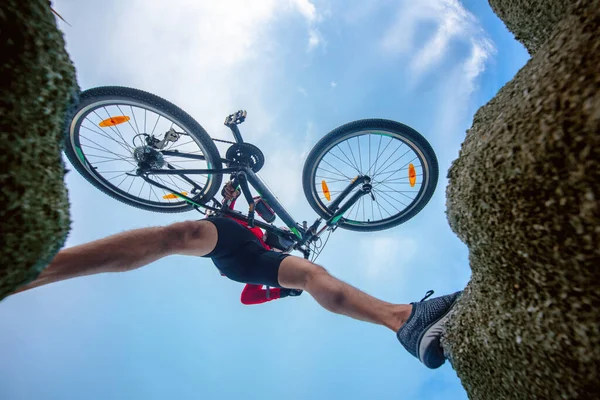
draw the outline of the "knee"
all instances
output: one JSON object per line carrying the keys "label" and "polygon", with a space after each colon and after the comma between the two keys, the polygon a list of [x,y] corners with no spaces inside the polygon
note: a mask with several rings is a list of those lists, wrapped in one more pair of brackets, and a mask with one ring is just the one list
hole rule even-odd
{"label": "knee", "polygon": [[166,226],[168,241],[168,248],[171,253],[178,253],[188,248],[199,241],[201,241],[208,236],[207,227],[208,222],[204,221],[182,221]]}
{"label": "knee", "polygon": [[308,269],[305,276],[305,282],[306,286],[309,286],[311,282],[315,282],[314,281],[319,279],[324,276],[329,276],[329,274],[327,270],[321,266],[313,263],[311,261],[311,268]]}
{"label": "knee", "polygon": [[307,274],[306,287],[307,292],[320,291],[322,296],[326,296],[327,298],[325,308],[333,312],[339,312],[344,309],[344,304],[347,298],[343,286],[340,281],[332,277],[326,269],[313,263],[314,266],[308,274]]}

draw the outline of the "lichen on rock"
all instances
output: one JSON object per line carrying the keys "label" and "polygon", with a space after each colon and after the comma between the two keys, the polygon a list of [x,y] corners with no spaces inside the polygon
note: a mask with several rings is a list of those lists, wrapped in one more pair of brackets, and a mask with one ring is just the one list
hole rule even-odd
{"label": "lichen on rock", "polygon": [[600,244],[599,184],[600,180],[600,0],[580,1],[556,24],[554,32],[516,76],[487,104],[477,112],[458,156],[448,172],[447,217],[452,228],[469,249],[472,278],[449,321],[443,343],[470,399],[517,399],[600,398]]}
{"label": "lichen on rock", "polygon": [[66,51],[62,34],[57,28],[47,0],[34,0],[28,1],[4,0],[0,6],[0,25],[2,29],[0,75],[0,196],[1,243],[0,250],[0,300],[8,295],[17,287],[34,279],[63,245],[70,226],[69,207],[64,180],[65,168],[60,154],[65,116],[68,105],[74,101],[78,92],[74,67]]}

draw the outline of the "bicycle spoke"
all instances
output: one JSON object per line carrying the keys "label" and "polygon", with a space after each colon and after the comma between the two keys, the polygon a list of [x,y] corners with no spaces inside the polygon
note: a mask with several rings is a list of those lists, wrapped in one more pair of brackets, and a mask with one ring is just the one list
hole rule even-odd
{"label": "bicycle spoke", "polygon": [[126,173],[122,173],[120,174],[110,178],[107,178],[107,180],[111,180],[116,179],[122,176],[127,176]]}
{"label": "bicycle spoke", "polygon": [[319,175],[315,175],[316,178],[326,179],[327,181],[327,183],[331,183],[346,182],[349,180],[345,179],[335,179]]}
{"label": "bicycle spoke", "polygon": [[355,221],[357,221],[358,214],[360,210],[360,202],[361,198],[359,198],[359,200],[354,204],[357,205],[355,212],[354,222]]}
{"label": "bicycle spoke", "polygon": [[[98,151],[105,151],[118,157],[121,158],[125,159],[125,158],[129,157],[129,155],[125,155],[113,152],[105,148],[100,148],[94,147],[90,145],[85,145],[86,148]],[[84,137],[85,140],[90,140],[88,139]]]}
{"label": "bicycle spoke", "polygon": [[144,186],[146,183],[146,181],[143,181],[142,185],[138,194],[138,197],[142,196],[141,195],[142,189],[143,191]]}
{"label": "bicycle spoke", "polygon": [[179,147],[180,147],[187,144],[195,143],[193,139],[188,142],[183,143],[169,147],[169,150]]}
{"label": "bicycle spoke", "polygon": [[[115,130],[115,127],[113,126],[109,126],[110,130],[118,136],[122,141],[125,146],[130,149],[131,147],[125,140],[122,136],[119,131]],[[102,122],[103,119],[96,111],[95,109],[93,112]],[[103,108],[107,114],[109,119],[112,117],[110,115],[104,106]],[[114,138],[110,138],[114,141],[118,143]]]}
{"label": "bicycle spoke", "polygon": [[[356,168],[347,162],[343,160],[333,153],[329,153],[329,154],[336,158],[350,167],[354,169],[356,169]],[[360,171],[357,170],[357,171],[360,175]],[[325,161],[324,157],[322,161]]]}
{"label": "bicycle spoke", "polygon": [[[396,209],[396,211],[400,212],[400,210],[391,203],[384,197],[382,196],[378,196],[385,201],[391,206]],[[377,193],[379,193],[378,191]]]}
{"label": "bicycle spoke", "polygon": [[375,202],[377,205],[380,215],[381,219],[383,220],[384,218],[382,213],[381,206],[379,203],[380,202],[375,201]]}
{"label": "bicycle spoke", "polygon": [[356,163],[356,159],[354,155],[354,153],[350,145],[350,140],[346,140],[348,141],[345,141],[349,149],[353,159],[356,166],[356,170],[357,169],[360,175],[361,171],[362,170],[358,169],[358,164]]}
{"label": "bicycle spoke", "polygon": [[367,174],[369,173],[371,165],[371,136],[369,133],[368,138],[368,145],[369,149],[368,154],[368,159],[369,171],[368,169]]}
{"label": "bicycle spoke", "polygon": [[321,170],[329,173],[335,175],[343,176],[345,178],[350,181],[352,178],[349,177],[345,175],[340,172],[341,173],[336,173],[328,170],[324,168],[321,168]]}
{"label": "bicycle spoke", "polygon": [[[86,140],[88,140],[97,146],[109,153],[125,161],[125,159],[126,161],[128,156],[126,156],[119,154],[115,153],[112,151],[99,144],[88,138],[80,136],[82,138]],[[82,146],[83,148],[83,143],[80,142]],[[86,147],[89,147],[87,144]]]}
{"label": "bicycle spoke", "polygon": [[[107,160],[99,161],[95,161],[93,162],[93,166],[100,164],[102,164],[115,161],[124,161],[120,159],[105,159]],[[130,165],[135,167],[135,165],[131,163],[129,163]],[[91,163],[90,161],[90,165],[92,165]],[[98,167],[93,167],[96,168]]]}
{"label": "bicycle spoke", "polygon": [[133,185],[133,183],[137,180],[133,177],[132,176],[132,180],[129,187],[127,191],[127,193],[130,193],[131,188]]}
{"label": "bicycle spoke", "polygon": [[[397,193],[402,195],[406,197],[412,201],[415,199],[405,194],[408,191],[401,191],[395,190],[392,188],[384,184],[381,184],[381,186],[383,186],[389,189],[391,189],[391,193]],[[379,192],[384,193],[390,193],[390,191],[386,191],[378,190]],[[414,191],[410,191],[409,193],[415,193]],[[417,191],[416,193],[418,193]]]}
{"label": "bicycle spoke", "polygon": [[[379,173],[383,173],[392,166],[398,161],[406,155],[410,150],[410,149],[402,155],[391,163],[389,163],[391,164],[382,171],[380,168],[373,176],[375,178]],[[418,159],[418,157],[416,157],[406,163],[398,170],[395,170],[398,172],[402,170],[412,162]]]}
{"label": "bicycle spoke", "polygon": [[[151,193],[154,194],[155,197],[158,202],[160,203],[160,199],[159,198],[155,192],[153,186],[151,185],[149,185]],[[149,199],[150,201],[150,196]]]}
{"label": "bicycle spoke", "polygon": [[359,155],[359,162],[361,174],[362,174],[362,159],[360,147],[360,139],[359,141],[360,136],[357,136],[357,144]]}
{"label": "bicycle spoke", "polygon": [[97,172],[106,173],[116,173],[120,172],[125,173],[132,172],[129,170],[124,170],[108,171],[101,171],[97,169]]}
{"label": "bicycle spoke", "polygon": [[[84,128],[105,138],[112,141],[117,144],[127,152],[131,152],[133,148],[116,140],[112,137],[107,135],[102,132],[97,131],[94,129],[92,129],[87,126],[83,125],[83,121],[80,127]],[[85,138],[80,131],[80,138],[83,137]]]}
{"label": "bicycle spoke", "polygon": [[[335,194],[340,193],[343,191],[329,191],[330,194]],[[318,193],[324,194],[324,192],[319,190],[317,190],[317,194]]]}
{"label": "bicycle spoke", "polygon": [[[127,144],[127,143],[123,137],[123,136],[121,133],[118,125],[115,125],[111,126],[111,128],[114,132],[116,129],[116,132],[121,139],[122,139],[125,144]],[[109,119],[113,118],[112,117],[111,115],[106,108],[107,107],[103,107]],[[123,113],[122,114],[123,116]]]}
{"label": "bicycle spoke", "polygon": [[135,115],[135,113],[132,106],[130,105],[131,112],[134,120],[134,122],[136,126],[136,131],[139,135],[140,133],[139,129]]}
{"label": "bicycle spoke", "polygon": [[381,142],[383,137],[382,135],[378,135],[379,137],[379,141],[377,149],[377,154],[375,155],[375,159],[372,165],[370,162],[369,168],[366,173],[368,175],[369,175],[372,168],[375,169],[376,167],[377,161],[379,157],[379,153],[381,146]]}
{"label": "bicycle spoke", "polygon": [[[410,178],[407,173],[406,176],[398,176],[393,178],[393,179],[377,180],[373,180],[373,184],[376,184],[382,182],[391,183],[395,182],[406,181],[401,183],[409,183],[407,182],[411,179]],[[422,176],[422,174],[415,174],[415,176]],[[391,176],[394,174],[390,175]]]}
{"label": "bicycle spoke", "polygon": [[[127,120],[128,123],[131,127],[133,131],[137,134],[139,134],[139,131],[136,130],[131,123],[130,120]],[[116,105],[116,106],[119,110],[121,114],[121,115],[125,115],[125,114],[121,109],[119,105]]]}
{"label": "bicycle spoke", "polygon": [[362,206],[363,216],[363,220],[364,222],[366,218],[365,217],[365,206],[364,195],[362,199],[361,197],[363,207]]}
{"label": "bicycle spoke", "polygon": [[[380,166],[373,174],[373,177],[375,177],[384,167],[389,159],[401,148],[403,147],[403,144],[401,144]],[[408,150],[401,156],[395,160],[391,163],[390,162],[390,166],[392,165],[401,158],[409,152],[412,150],[409,147]],[[390,167],[389,166],[384,169],[385,172],[385,170]]]}
{"label": "bicycle spoke", "polygon": [[158,125],[158,121],[160,120],[161,116],[162,115],[158,115],[158,117],[155,124],[153,129],[151,133],[151,136],[153,136],[155,130],[157,125]]}
{"label": "bicycle spoke", "polygon": [[[348,165],[349,165],[354,169],[360,174],[360,171],[359,171],[357,166],[353,165],[352,162],[345,152],[342,150],[340,144],[336,145],[335,148],[337,148],[348,161]],[[333,154],[333,148],[330,153],[331,155],[335,156],[334,152]],[[340,158],[338,157],[337,157],[338,159]]]}
{"label": "bicycle spoke", "polygon": [[[132,147],[130,146],[125,142],[122,143],[111,136],[107,134],[106,134],[100,130],[97,130],[94,124],[91,120],[85,119],[87,120],[82,121],[81,126],[91,131],[112,141],[113,141],[123,147],[129,152]],[[88,126],[84,125],[84,122],[88,122],[92,123],[93,129]]]}
{"label": "bicycle spoke", "polygon": [[405,169],[405,167],[410,166],[408,165],[419,158],[417,157],[416,157],[411,160],[410,160],[403,165],[398,169],[394,171],[393,170],[392,176],[394,172],[399,172]]}
{"label": "bicycle spoke", "polygon": [[[346,210],[346,214],[349,218],[351,216],[352,212],[357,205],[357,203],[354,203],[350,208],[347,212]],[[349,219],[348,217],[347,219]]]}
{"label": "bicycle spoke", "polygon": [[371,208],[372,214],[370,214],[374,217],[375,217],[374,210],[374,205],[375,201],[373,199],[371,202]]}
{"label": "bicycle spoke", "polygon": [[[406,208],[408,205],[399,200],[395,197],[390,195],[390,194],[384,192],[378,191],[378,193],[381,193],[383,197],[381,197],[385,200],[387,198],[396,202],[399,203]],[[399,209],[398,211],[400,211]]]}

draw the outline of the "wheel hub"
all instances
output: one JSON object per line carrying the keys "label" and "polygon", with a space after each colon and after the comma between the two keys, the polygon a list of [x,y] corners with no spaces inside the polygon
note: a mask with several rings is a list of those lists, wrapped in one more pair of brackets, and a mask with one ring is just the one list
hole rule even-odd
{"label": "wheel hub", "polygon": [[138,166],[142,169],[158,169],[162,168],[165,164],[164,158],[162,154],[157,150],[149,146],[142,146],[135,148],[133,153],[134,159],[138,162]]}

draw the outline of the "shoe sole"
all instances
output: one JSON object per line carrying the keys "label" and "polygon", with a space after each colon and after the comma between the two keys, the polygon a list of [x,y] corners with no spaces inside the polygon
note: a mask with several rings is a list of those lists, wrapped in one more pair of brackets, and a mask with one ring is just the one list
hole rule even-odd
{"label": "shoe sole", "polygon": [[439,343],[445,319],[454,307],[460,295],[458,295],[454,300],[445,313],[438,319],[430,324],[421,334],[418,339],[419,346],[417,355],[419,360],[426,366],[431,369],[435,369],[438,368],[445,363],[445,357]]}

